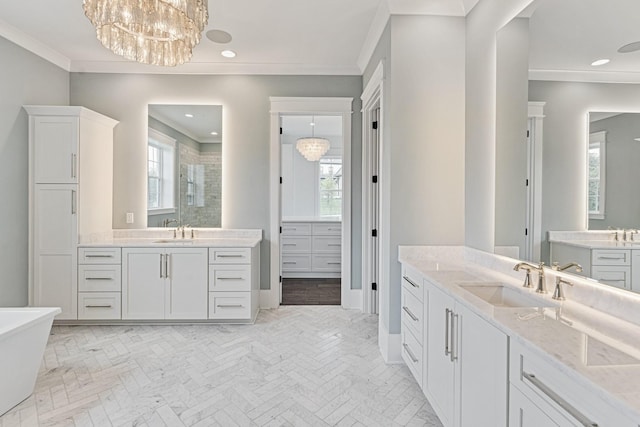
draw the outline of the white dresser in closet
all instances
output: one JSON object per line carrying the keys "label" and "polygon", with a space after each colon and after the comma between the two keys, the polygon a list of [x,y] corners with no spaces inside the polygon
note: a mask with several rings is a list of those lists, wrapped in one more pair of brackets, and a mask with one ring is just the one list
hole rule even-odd
{"label": "white dresser in closet", "polygon": [[282,227],[282,270],[284,278],[321,278],[340,277],[341,271],[341,222],[335,221],[298,221],[294,222],[284,221]]}

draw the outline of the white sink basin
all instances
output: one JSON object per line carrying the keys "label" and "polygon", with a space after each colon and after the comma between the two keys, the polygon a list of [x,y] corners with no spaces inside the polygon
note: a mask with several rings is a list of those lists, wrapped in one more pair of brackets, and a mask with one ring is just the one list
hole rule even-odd
{"label": "white sink basin", "polygon": [[494,282],[463,282],[459,284],[462,288],[488,303],[497,307],[509,307],[513,308],[524,307],[549,307],[554,306],[554,304],[535,297],[515,289],[510,286]]}

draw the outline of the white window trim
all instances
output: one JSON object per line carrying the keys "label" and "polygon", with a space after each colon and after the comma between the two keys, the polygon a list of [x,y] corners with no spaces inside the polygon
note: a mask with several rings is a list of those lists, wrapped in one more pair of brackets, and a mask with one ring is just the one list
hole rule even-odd
{"label": "white window trim", "polygon": [[[176,147],[177,145],[177,140],[155,129],[148,127],[148,143],[156,146],[162,149],[164,147],[169,147],[173,149],[174,157],[174,164],[177,157]],[[176,212],[176,198],[175,194],[177,182],[174,182],[174,187],[172,191],[172,206],[165,206],[157,208],[147,209],[148,215],[172,214]]]}
{"label": "white window trim", "polygon": [[[600,131],[589,134],[589,149],[598,146],[600,149],[600,181],[599,192],[600,210],[597,212],[593,212],[589,211],[589,219],[605,219],[606,182],[606,131]],[[589,185],[589,172],[587,166],[587,185]],[[587,192],[587,198],[588,196],[588,190]]]}

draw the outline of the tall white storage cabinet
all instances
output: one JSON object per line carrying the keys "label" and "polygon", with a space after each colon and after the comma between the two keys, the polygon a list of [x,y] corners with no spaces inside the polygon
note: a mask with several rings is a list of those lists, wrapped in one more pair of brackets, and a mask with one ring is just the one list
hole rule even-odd
{"label": "tall white storage cabinet", "polygon": [[29,115],[29,208],[30,219],[29,242],[29,266],[30,304],[36,306],[57,306],[63,309],[57,320],[73,320],[78,318],[77,299],[77,245],[83,236],[112,232],[113,129],[117,121],[83,107],[69,106],[23,106]]}

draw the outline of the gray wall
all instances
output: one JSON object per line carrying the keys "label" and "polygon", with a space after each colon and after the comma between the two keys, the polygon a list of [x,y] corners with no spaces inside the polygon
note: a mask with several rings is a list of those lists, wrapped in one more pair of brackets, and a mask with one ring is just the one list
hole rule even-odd
{"label": "gray wall", "polygon": [[383,210],[381,229],[388,228],[388,248],[382,248],[383,261],[389,264],[388,276],[381,281],[381,301],[389,302],[387,307],[383,306],[381,314],[384,324],[392,335],[400,331],[400,267],[397,249],[398,245],[427,244],[462,244],[464,240],[464,26],[464,18],[428,16],[392,16],[390,22],[390,34],[386,31],[369,65],[365,76],[370,76],[381,58],[385,58],[388,73],[384,81],[384,97],[383,138],[381,182],[381,203],[387,214]]}
{"label": "gray wall", "polygon": [[[543,136],[543,175],[542,228],[544,232],[551,230],[585,230],[587,225],[586,214],[586,153],[588,137],[588,111],[615,111],[640,112],[640,85],[632,84],[529,81],[529,101],[546,101]],[[542,248],[542,260],[549,259],[549,246],[545,236]]]}
{"label": "gray wall", "polygon": [[605,219],[589,219],[589,229],[626,228],[640,229],[640,142],[634,139],[640,137],[640,115],[627,113],[590,123],[589,133],[606,131],[605,203]]}
{"label": "gray wall", "polygon": [[0,183],[0,199],[4,208],[0,210],[0,229],[2,244],[0,248],[0,271],[2,275],[2,281],[0,285],[0,306],[25,306],[28,302],[28,126],[28,116],[21,105],[69,105],[69,73],[46,61],[5,39],[0,37],[0,56],[2,63],[0,70]]}
{"label": "gray wall", "polygon": [[526,189],[525,185],[527,153],[526,148],[526,136],[528,116],[528,71],[529,25],[528,19],[515,19],[497,32],[497,77],[496,114],[495,221],[495,246],[517,246],[522,254],[524,250],[524,238],[526,203]]}
{"label": "gray wall", "polygon": [[136,221],[131,228],[146,227],[146,133],[148,104],[214,104],[223,106],[223,128],[225,132],[223,155],[223,202],[222,227],[227,228],[259,228],[265,231],[261,247],[261,288],[269,288],[269,245],[270,235],[269,192],[270,96],[300,96],[313,97],[350,96],[354,98],[352,129],[353,210],[352,215],[353,242],[352,283],[360,284],[360,230],[361,226],[360,175],[361,104],[362,78],[358,76],[248,76],[204,75],[130,75],[71,73],[70,96],[73,104],[83,105],[120,121],[114,132],[114,228],[126,228],[125,212],[134,212]]}

